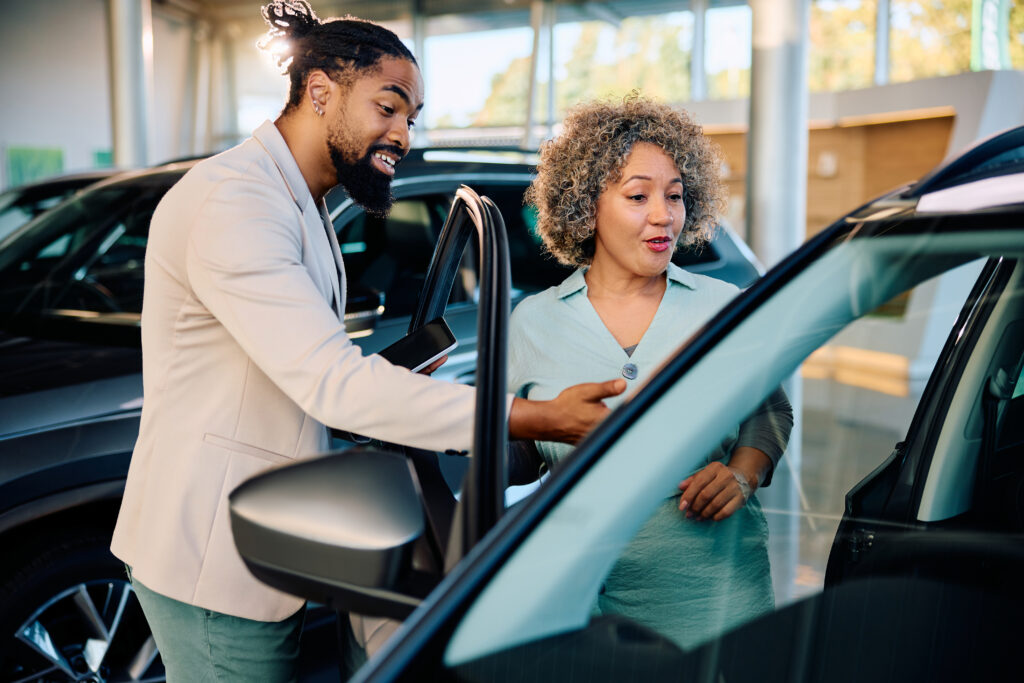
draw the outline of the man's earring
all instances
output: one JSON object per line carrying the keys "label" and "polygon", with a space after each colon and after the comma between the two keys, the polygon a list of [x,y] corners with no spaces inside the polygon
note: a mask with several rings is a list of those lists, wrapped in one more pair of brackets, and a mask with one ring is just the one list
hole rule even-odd
{"label": "man's earring", "polygon": [[312,105],[316,114],[321,117],[324,115],[324,110],[320,106],[314,98],[312,101]]}

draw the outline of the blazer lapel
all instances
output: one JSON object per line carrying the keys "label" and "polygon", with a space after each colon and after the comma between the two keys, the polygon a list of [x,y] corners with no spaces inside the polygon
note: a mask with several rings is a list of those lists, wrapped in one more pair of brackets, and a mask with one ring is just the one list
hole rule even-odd
{"label": "blazer lapel", "polygon": [[321,200],[319,208],[322,221],[326,227],[326,231],[331,250],[332,257],[331,278],[332,287],[335,297],[335,304],[337,313],[340,319],[344,320],[344,310],[347,293],[346,288],[344,264],[336,234],[329,214],[327,210],[325,202]]}

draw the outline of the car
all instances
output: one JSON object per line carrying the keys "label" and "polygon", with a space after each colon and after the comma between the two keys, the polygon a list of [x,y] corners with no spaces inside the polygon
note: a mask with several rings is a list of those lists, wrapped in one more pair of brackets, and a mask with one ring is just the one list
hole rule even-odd
{"label": "car", "polygon": [[[0,566],[0,680],[16,680],[51,668],[56,679],[104,668],[104,677],[159,680],[163,672],[120,563],[107,550],[139,424],[142,396],[139,326],[148,222],[160,198],[196,161],[183,161],[109,178],[0,241],[0,541],[5,549]],[[563,279],[567,271],[541,254],[532,210],[522,205],[523,192],[533,176],[533,153],[501,149],[420,149],[404,158],[393,182],[394,206],[387,220],[368,215],[338,189],[326,197],[346,265],[349,295],[344,324],[365,352],[376,352],[406,334],[445,216],[461,183],[470,183],[495,200],[505,217],[513,266],[512,295],[515,300]],[[473,257],[459,261],[445,316],[459,344],[437,376],[453,381],[475,382],[476,328],[479,272]],[[760,276],[760,267],[740,239],[727,229],[705,251],[680,253],[676,258],[692,267],[746,287]],[[465,458],[441,455],[442,476],[457,491],[466,468]],[[309,631],[321,625],[333,644],[332,612],[307,614],[306,641],[318,637]],[[97,613],[109,633],[97,639],[88,618]],[[99,640],[108,655],[100,661],[88,653],[88,643]],[[351,445],[355,436],[337,435],[336,446]],[[307,680],[321,662],[306,663]]]}
{"label": "car", "polygon": [[[1024,126],[985,140],[916,182],[858,208],[817,235],[726,306],[678,349],[585,439],[533,494],[511,509],[501,505],[504,474],[503,415],[488,408],[505,390],[502,316],[480,323],[479,370],[477,426],[470,475],[457,503],[447,500],[420,454],[368,446],[279,467],[245,482],[230,495],[234,542],[254,575],[271,585],[345,611],[405,619],[391,641],[356,674],[356,681],[722,680],[727,681],[951,681],[1017,678],[1020,670],[1016,649],[1024,598],[1024,248]],[[680,644],[659,632],[659,626],[593,610],[605,576],[674,485],[696,466],[781,383],[787,383],[802,427],[767,488],[757,492],[767,518],[776,607],[758,615],[709,623],[696,643]],[[415,319],[437,315],[452,277],[429,278]],[[481,244],[496,282],[507,265],[498,236]],[[500,221],[482,198],[450,239],[475,218],[477,231]],[[437,250],[432,272],[449,274],[460,253],[458,245]],[[691,572],[685,547],[678,554],[646,560]],[[728,579],[711,577],[704,590],[729,591]],[[493,310],[508,306],[507,293],[493,287]]]}
{"label": "car", "polygon": [[45,211],[55,206],[75,192],[111,176],[116,171],[104,169],[60,176],[15,187],[0,193],[0,241],[20,227]]}

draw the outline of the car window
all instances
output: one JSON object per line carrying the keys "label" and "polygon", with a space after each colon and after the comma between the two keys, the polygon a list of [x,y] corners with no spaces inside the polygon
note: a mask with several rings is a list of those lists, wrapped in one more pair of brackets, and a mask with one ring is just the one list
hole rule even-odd
{"label": "car window", "polygon": [[[343,257],[349,286],[358,286],[384,293],[384,310],[382,317],[386,319],[410,315],[414,312],[440,231],[446,217],[450,199],[441,194],[395,200],[387,218],[360,212],[338,229],[338,240]],[[458,281],[453,290],[453,301],[465,300],[465,296]]]}
{"label": "car window", "polygon": [[38,197],[30,195],[26,196],[18,190],[13,190],[0,195],[0,240],[12,233],[18,228],[33,218],[57,205],[66,197],[78,188],[71,186],[54,195]]}
{"label": "car window", "polygon": [[[830,559],[854,563],[871,539],[832,549],[848,498],[875,470],[895,461],[940,350],[986,257],[1021,251],[1011,235],[980,231],[970,235],[892,236],[853,240],[836,246],[750,314],[660,395],[591,466],[564,481],[575,481],[486,586],[456,629],[443,658],[459,679],[482,680],[500,670],[521,671],[529,663],[539,678],[546,677],[543,661],[556,668],[555,643],[586,642],[575,665],[608,659],[613,643],[648,643],[648,653],[683,653],[765,620],[824,594]],[[728,450],[739,428],[783,381],[792,395],[802,398],[802,440],[790,444],[770,483],[727,523],[689,521],[675,509],[676,484]],[[887,314],[878,307],[901,295],[905,301],[899,315]],[[945,487],[971,490],[971,477],[947,478]],[[613,669],[591,668],[589,680],[613,680]],[[907,612],[926,630],[931,613]],[[536,495],[563,481],[557,469]],[[1024,320],[1024,307],[1017,296],[1014,315]],[[976,401],[980,381],[964,389]],[[963,433],[967,425],[958,422],[949,431]],[[623,658],[637,654],[624,646]]]}
{"label": "car window", "polygon": [[144,255],[150,219],[159,200],[179,176],[170,174],[141,178],[89,192],[73,199],[29,225],[6,245],[0,258],[0,278],[4,292],[0,300],[0,308],[26,313],[54,309],[136,313],[141,313]]}
{"label": "car window", "polygon": [[523,204],[523,196],[527,187],[523,185],[487,185],[473,186],[479,193],[492,199],[499,208],[506,226],[513,288],[513,296],[536,292],[558,284],[571,273],[572,269],[560,264],[544,250],[541,238],[537,231],[537,213],[535,208]]}

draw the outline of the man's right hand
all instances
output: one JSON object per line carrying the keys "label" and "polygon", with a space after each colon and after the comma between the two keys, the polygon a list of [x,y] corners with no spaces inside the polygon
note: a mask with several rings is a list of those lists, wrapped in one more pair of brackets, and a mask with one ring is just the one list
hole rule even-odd
{"label": "man's right hand", "polygon": [[556,441],[573,444],[579,441],[608,414],[609,410],[602,400],[621,394],[626,388],[626,382],[622,378],[599,383],[585,383],[572,386],[562,391],[555,399],[548,401],[533,401],[520,398],[515,398],[509,417],[509,434],[511,438],[545,441]]}

